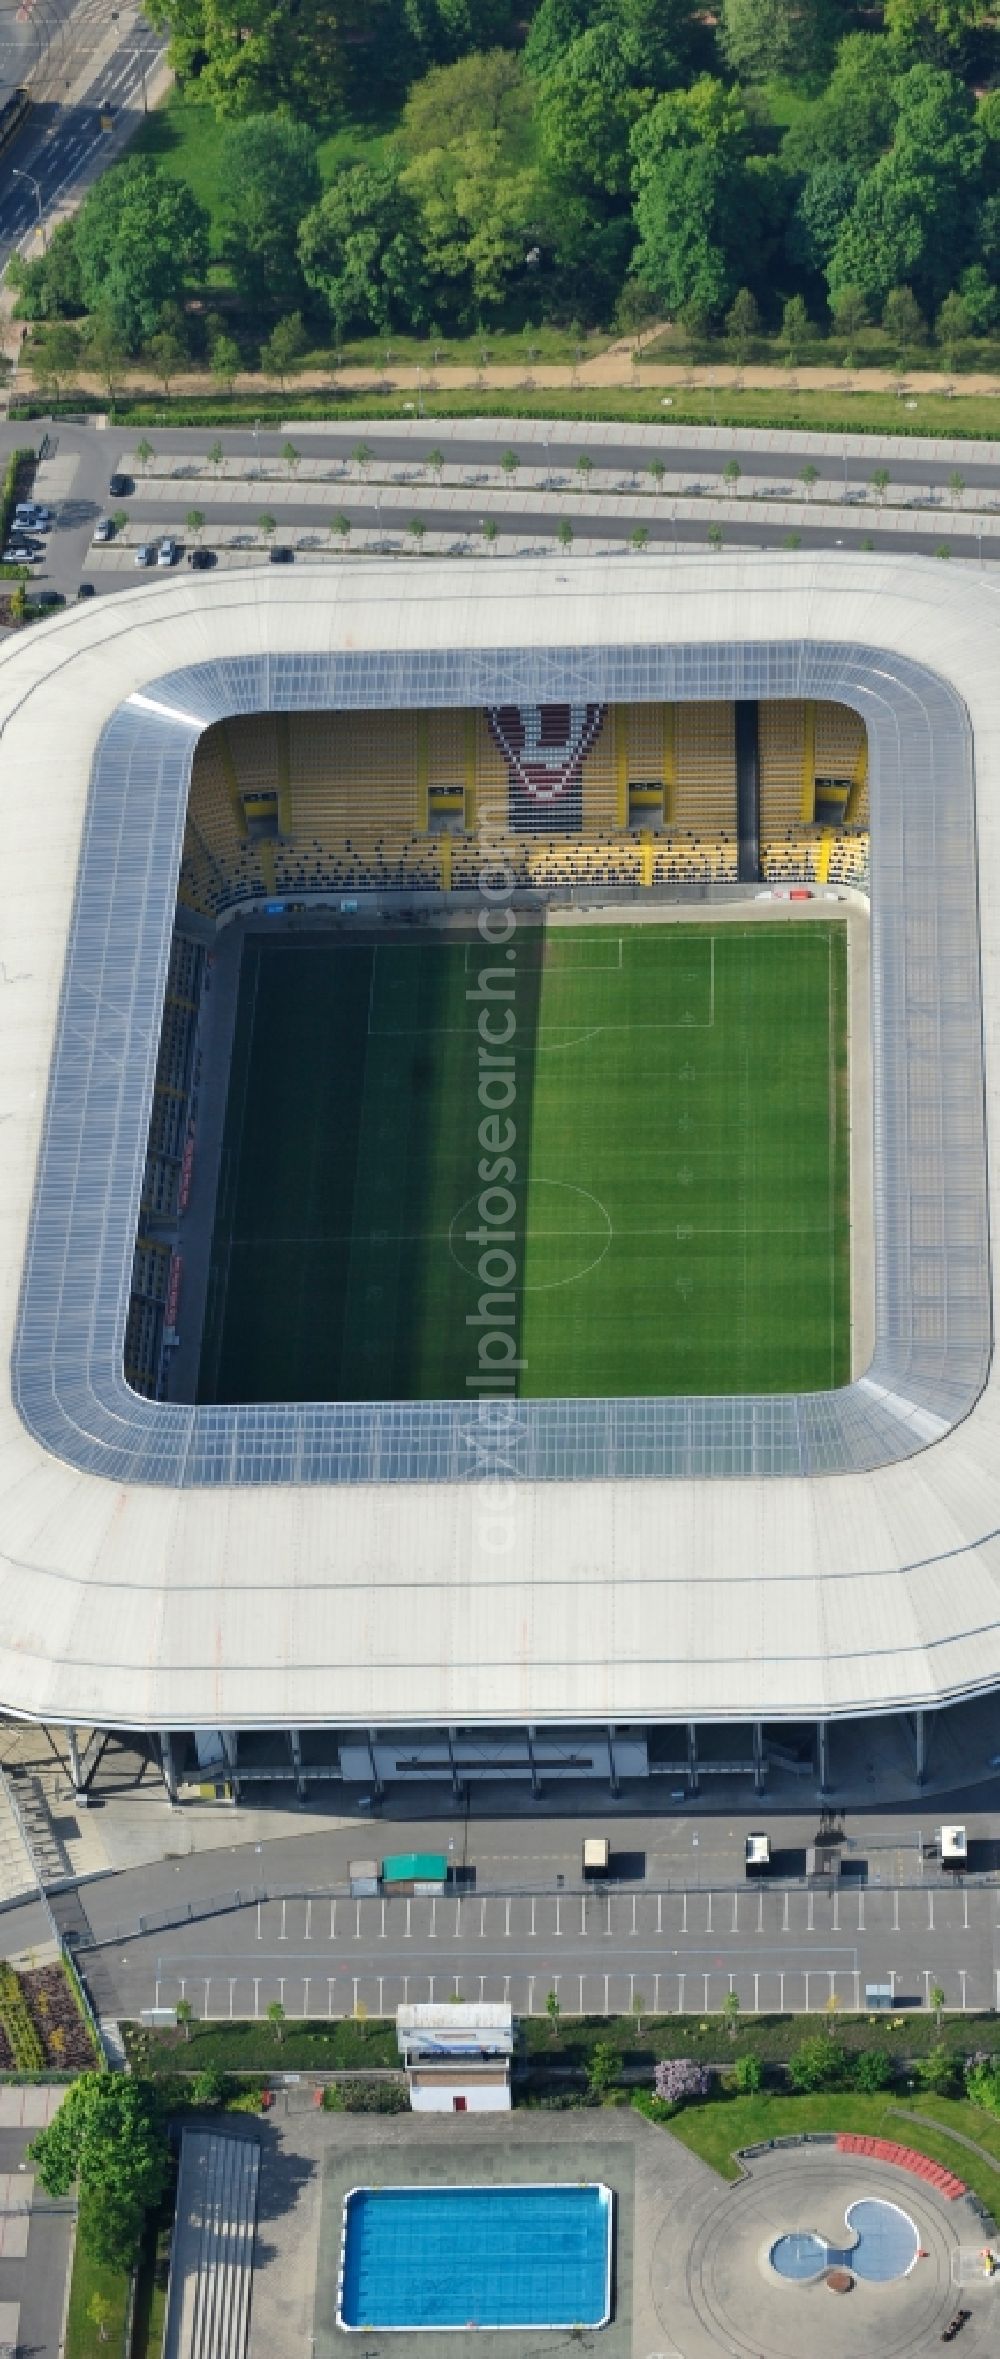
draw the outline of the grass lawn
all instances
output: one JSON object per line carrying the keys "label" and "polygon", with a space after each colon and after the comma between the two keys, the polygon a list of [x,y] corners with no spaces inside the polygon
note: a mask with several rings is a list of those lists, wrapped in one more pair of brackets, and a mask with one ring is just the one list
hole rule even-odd
{"label": "grass lawn", "polygon": [[[908,2144],[955,2173],[1000,2219],[1000,2142],[995,2135],[999,2124],[966,2101],[891,2093],[869,2096],[844,2092],[809,2095],[769,2095],[714,2100],[685,2108],[668,2126],[668,2130],[728,2180],[739,2176],[734,2151],[772,2138],[810,2131],[852,2131]],[[999,2153],[996,2169],[948,2136],[950,2128]],[[907,2118],[913,2111],[933,2116],[938,2129]],[[994,2137],[983,2136],[984,2129],[993,2131]]]}
{"label": "grass lawn", "polygon": [[288,2070],[349,2070],[399,2068],[394,2020],[368,2022],[349,2018],[331,2022],[286,2022],[280,2042],[268,2022],[193,2022],[188,2040],[182,2032],[142,2032],[142,2068],[154,2074],[181,2071],[195,2073],[211,2065],[227,2072],[273,2073]]}
{"label": "grass lawn", "polygon": [[[129,2281],[127,2273],[111,2270],[96,2263],[86,2250],[86,2204],[81,2202],[75,2247],[66,2330],[65,2359],[108,2359],[109,2352],[118,2355],[122,2350]],[[95,2295],[101,2296],[109,2305],[105,2340],[88,2314],[89,2307]]]}
{"label": "grass lawn", "polygon": [[495,958],[470,939],[249,938],[244,948],[199,1396],[220,1401],[461,1397],[471,1364],[468,1321],[476,1317],[483,1284],[470,1234],[482,1218],[501,1218],[514,1264],[514,1330],[523,1396],[790,1390],[838,1384],[847,1378],[849,1245],[845,1041],[846,949],[841,926],[627,926],[567,931],[521,930],[512,973],[516,1169],[497,1170],[499,1211],[479,1212],[478,1008],[468,990]]}

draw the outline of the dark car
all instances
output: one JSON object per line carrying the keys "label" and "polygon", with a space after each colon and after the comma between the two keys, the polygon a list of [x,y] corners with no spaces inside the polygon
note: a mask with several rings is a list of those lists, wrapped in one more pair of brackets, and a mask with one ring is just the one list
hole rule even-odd
{"label": "dark car", "polygon": [[61,607],[65,604],[63,593],[53,589],[38,591],[33,603],[37,609],[49,610]]}
{"label": "dark car", "polygon": [[273,564],[288,564],[294,562],[294,551],[289,545],[282,544],[271,547],[269,554],[269,561]]}
{"label": "dark car", "polygon": [[78,586],[77,595],[78,600],[93,598],[96,594],[96,587],[94,583],[88,581],[84,581]]}
{"label": "dark car", "polygon": [[116,472],[111,475],[109,482],[109,496],[116,498],[124,498],[130,496],[135,488],[132,479],[124,474]]}
{"label": "dark car", "polygon": [[197,570],[205,570],[214,567],[217,561],[215,551],[204,548],[196,548],[188,553],[188,565]]}

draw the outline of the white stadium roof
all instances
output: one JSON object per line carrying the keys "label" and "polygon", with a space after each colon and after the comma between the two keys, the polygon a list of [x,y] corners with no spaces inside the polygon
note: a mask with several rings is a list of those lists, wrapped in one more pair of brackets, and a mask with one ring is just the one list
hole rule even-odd
{"label": "white stadium roof", "polygon": [[[5,644],[0,660],[0,1709],[51,1720],[138,1728],[616,1722],[836,1716],[936,1704],[1000,1684],[1000,1436],[986,1196],[1000,1170],[1000,583],[952,564],[833,551],[591,563],[371,562],[170,581],[93,602]],[[448,1404],[348,1417],[330,1408],[221,1412],[139,1402],[120,1376],[124,1315],[190,760],[199,730],[228,710],[324,703],[469,703],[582,691],[592,695],[839,695],[865,713],[872,747],[877,1347],[870,1377],[833,1395],[744,1403],[526,1404],[516,1473],[489,1487],[463,1476]]]}

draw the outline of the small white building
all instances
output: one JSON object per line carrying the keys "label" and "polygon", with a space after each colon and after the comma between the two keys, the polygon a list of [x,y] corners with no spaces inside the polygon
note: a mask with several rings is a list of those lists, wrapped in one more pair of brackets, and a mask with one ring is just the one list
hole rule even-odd
{"label": "small white building", "polygon": [[450,2003],[401,2005],[397,2010],[397,2045],[407,2073],[411,2106],[414,2111],[457,2112],[507,2111],[511,2109],[510,2071],[514,2047],[514,2018],[509,2004]]}

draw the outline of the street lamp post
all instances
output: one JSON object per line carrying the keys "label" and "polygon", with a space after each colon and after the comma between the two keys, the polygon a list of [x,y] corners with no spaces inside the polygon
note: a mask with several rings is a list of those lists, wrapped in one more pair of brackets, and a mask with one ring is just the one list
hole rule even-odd
{"label": "street lamp post", "polygon": [[141,49],[135,49],[131,54],[131,62],[138,66],[141,83],[144,115],[148,115],[149,110],[145,60]]}
{"label": "street lamp post", "polygon": [[45,240],[41,189],[39,180],[32,174],[20,168],[11,166],[12,177],[25,180],[31,185],[34,190],[37,210],[37,225],[44,246]]}

